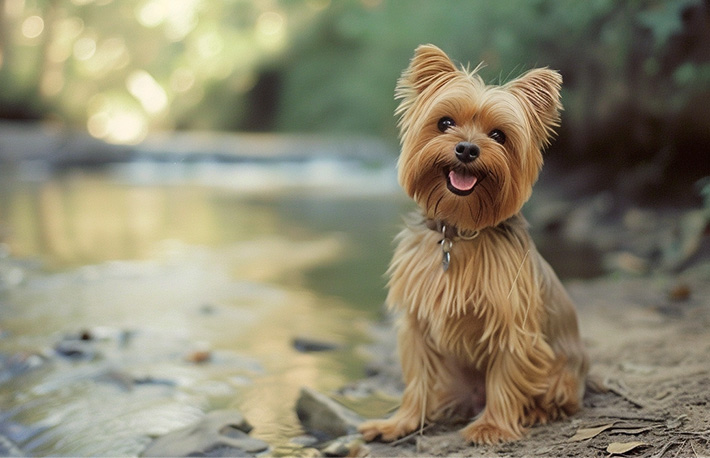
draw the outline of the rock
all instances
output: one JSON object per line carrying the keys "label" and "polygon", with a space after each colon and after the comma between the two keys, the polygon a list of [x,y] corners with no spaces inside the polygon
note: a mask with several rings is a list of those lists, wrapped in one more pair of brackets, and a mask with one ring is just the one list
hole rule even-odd
{"label": "rock", "polygon": [[305,337],[295,337],[292,342],[293,347],[298,351],[304,353],[313,352],[330,351],[338,349],[338,345],[333,343],[321,341],[316,340]]}
{"label": "rock", "polygon": [[197,350],[189,353],[185,356],[185,360],[190,363],[197,364],[201,364],[206,363],[211,361],[212,357],[212,353],[207,350]]}
{"label": "rock", "polygon": [[40,354],[22,351],[14,354],[10,354],[0,353],[0,383],[3,383],[12,378],[39,367],[45,365],[48,361],[46,357]]}
{"label": "rock", "polygon": [[349,457],[362,456],[360,453],[365,445],[363,438],[360,434],[352,434],[354,435],[342,436],[330,442],[324,447],[322,449],[323,455],[330,457]]}
{"label": "rock", "polygon": [[668,293],[668,298],[672,301],[677,302],[682,301],[686,301],[690,299],[692,291],[691,287],[685,283],[679,283],[674,286]]}
{"label": "rock", "polygon": [[171,387],[177,386],[177,381],[165,378],[157,378],[149,375],[147,376],[135,377],[132,382],[136,385],[161,385]]}
{"label": "rock", "polygon": [[301,448],[314,446],[318,443],[318,439],[314,436],[306,434],[298,436],[289,439],[289,444],[297,447],[301,447]]}
{"label": "rock", "polygon": [[133,389],[134,381],[132,376],[128,373],[124,371],[115,369],[110,369],[101,373],[94,378],[98,382],[109,383],[114,385],[125,391],[129,391]]}
{"label": "rock", "polygon": [[324,456],[322,452],[316,448],[310,447],[304,447],[296,445],[285,445],[276,447],[274,450],[268,453],[268,458],[319,458]]}
{"label": "rock", "polygon": [[333,438],[357,433],[357,427],[363,420],[360,416],[327,396],[307,387],[302,387],[296,406],[296,412],[301,423],[308,432],[320,438]]}
{"label": "rock", "polygon": [[96,358],[98,354],[92,342],[88,340],[68,338],[55,343],[54,350],[59,356],[77,360],[92,360]]}
{"label": "rock", "polygon": [[17,445],[12,440],[5,436],[0,434],[0,456],[7,457],[22,457],[26,456]]}
{"label": "rock", "polygon": [[268,444],[258,439],[252,438],[248,435],[252,428],[240,412],[233,410],[219,410],[208,413],[201,421],[194,424],[167,434],[153,441],[143,452],[141,456],[253,456],[268,449]]}

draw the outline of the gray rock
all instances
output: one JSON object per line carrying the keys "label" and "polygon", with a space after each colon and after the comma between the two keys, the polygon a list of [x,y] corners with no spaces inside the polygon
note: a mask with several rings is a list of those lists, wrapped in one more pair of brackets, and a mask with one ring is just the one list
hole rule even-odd
{"label": "gray rock", "polygon": [[66,358],[77,360],[94,360],[99,354],[95,347],[93,342],[86,340],[82,340],[67,338],[56,343],[53,350],[59,355]]}
{"label": "gray rock", "polygon": [[295,337],[292,342],[293,347],[298,351],[303,353],[316,352],[330,351],[338,349],[340,347],[336,344],[331,342],[327,342],[309,338],[307,337]]}
{"label": "gray rock", "polygon": [[7,457],[22,457],[26,456],[20,449],[12,440],[1,434],[0,435],[0,456]]}
{"label": "gray rock", "polygon": [[197,423],[164,435],[152,442],[143,452],[141,456],[253,456],[268,449],[268,444],[260,440],[247,436],[252,427],[237,410],[219,410],[208,413],[202,420]]}
{"label": "gray rock", "polygon": [[327,444],[322,450],[323,454],[327,457],[347,457],[360,456],[360,453],[365,445],[362,435],[358,434],[340,437]]}
{"label": "gray rock", "polygon": [[333,438],[357,433],[357,427],[364,420],[359,415],[327,396],[307,387],[302,387],[296,406],[296,412],[301,423],[308,432],[320,438]]}

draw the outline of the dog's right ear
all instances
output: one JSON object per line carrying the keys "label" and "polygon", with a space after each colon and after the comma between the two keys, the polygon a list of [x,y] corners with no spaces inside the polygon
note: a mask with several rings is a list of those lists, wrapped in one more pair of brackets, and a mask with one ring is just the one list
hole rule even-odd
{"label": "dog's right ear", "polygon": [[457,69],[453,62],[442,50],[435,46],[430,44],[417,46],[409,66],[403,73],[398,83],[398,94],[408,93],[412,91],[419,95],[422,92],[428,87],[436,83],[439,85],[448,80],[445,76],[449,75],[453,76]]}

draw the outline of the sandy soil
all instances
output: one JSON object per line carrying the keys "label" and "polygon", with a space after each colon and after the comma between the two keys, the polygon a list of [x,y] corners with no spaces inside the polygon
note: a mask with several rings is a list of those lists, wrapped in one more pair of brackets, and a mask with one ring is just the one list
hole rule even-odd
{"label": "sandy soil", "polygon": [[710,261],[704,259],[679,274],[660,274],[641,277],[613,277],[568,283],[567,287],[578,306],[582,331],[592,362],[583,411],[566,420],[532,428],[523,440],[498,446],[476,446],[465,444],[455,431],[463,425],[435,425],[394,444],[370,443],[359,453],[374,456],[554,456],[595,457],[600,456],[671,457],[710,456],[710,277]]}

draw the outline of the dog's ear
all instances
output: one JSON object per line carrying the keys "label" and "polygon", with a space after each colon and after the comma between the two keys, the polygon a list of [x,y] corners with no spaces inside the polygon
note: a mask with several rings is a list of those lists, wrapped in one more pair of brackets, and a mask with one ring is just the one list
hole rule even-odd
{"label": "dog's ear", "polygon": [[562,82],[562,76],[556,71],[545,68],[531,70],[516,80],[507,83],[506,88],[519,99],[529,120],[533,133],[540,145],[548,145],[554,133],[554,129],[559,126],[562,107],[560,100],[560,90]]}
{"label": "dog's ear", "polygon": [[418,46],[408,68],[403,73],[398,83],[398,89],[399,93],[413,91],[418,94],[435,82],[448,79],[443,77],[449,74],[453,75],[457,70],[454,64],[448,56],[439,48],[430,44]]}

